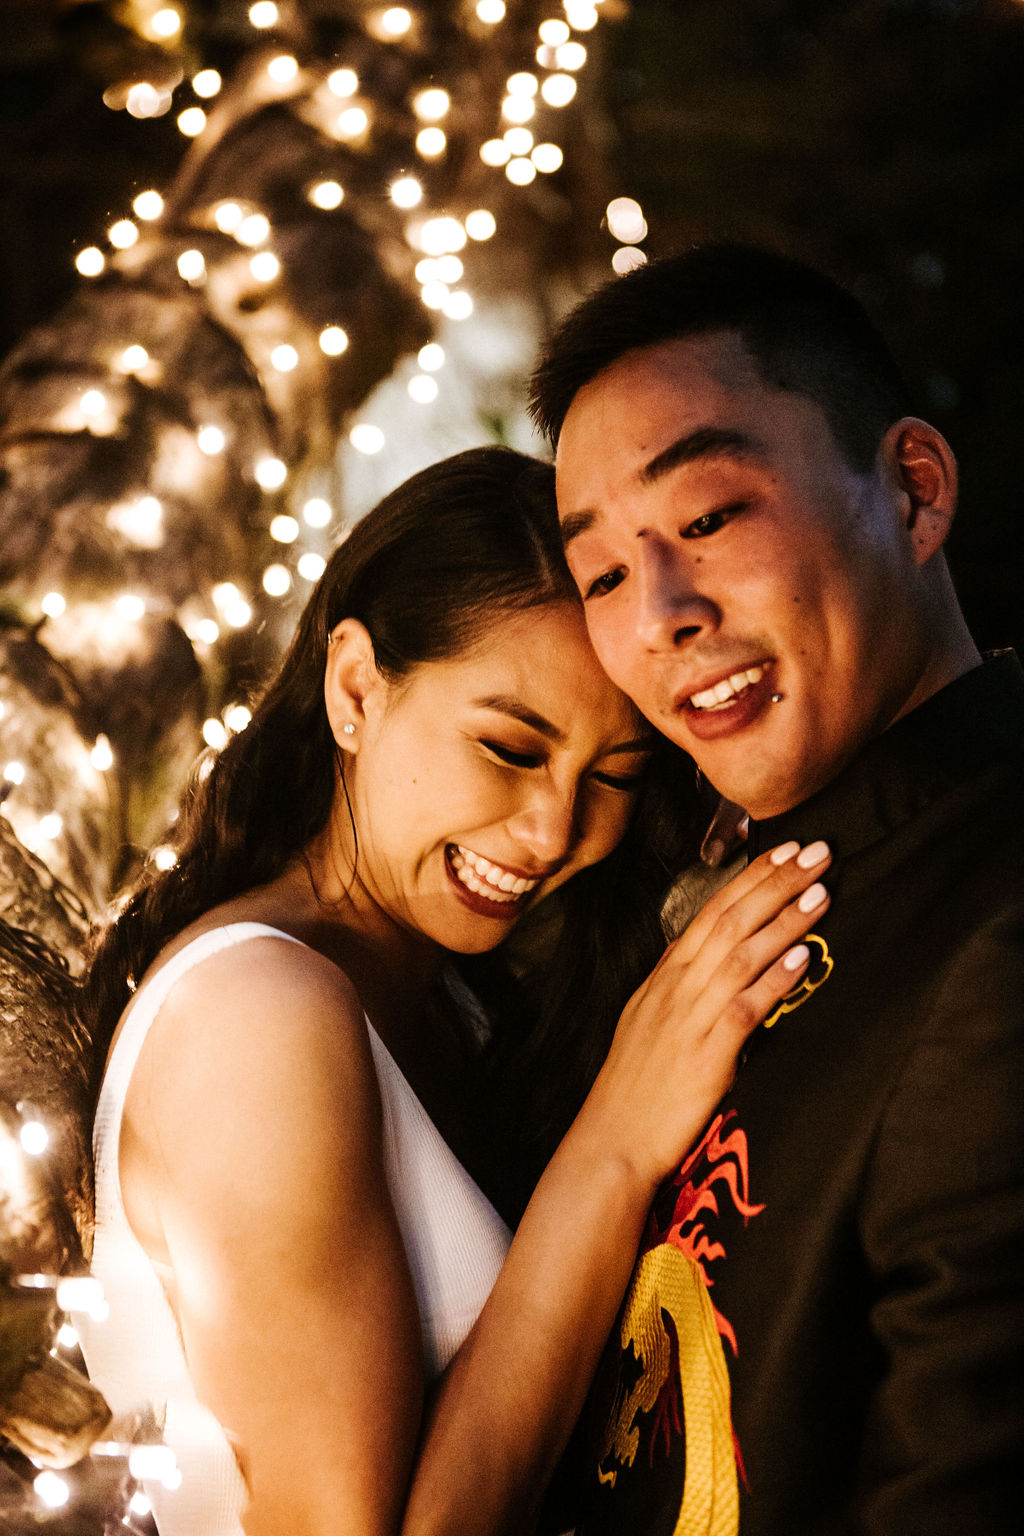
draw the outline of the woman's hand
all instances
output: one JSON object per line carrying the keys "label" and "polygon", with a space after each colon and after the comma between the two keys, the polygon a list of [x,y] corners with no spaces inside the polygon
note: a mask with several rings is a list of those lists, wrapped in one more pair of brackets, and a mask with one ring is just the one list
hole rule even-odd
{"label": "woman's hand", "polygon": [[830,862],[829,848],[820,841],[803,848],[791,841],[761,856],[721,889],[708,902],[625,1006],[616,1030],[611,1050],[573,1130],[592,1135],[603,1156],[620,1156],[651,1191],[678,1165],[735,1075],[737,1059],[749,1036],[780,998],[797,984],[809,960],[808,947],[798,942],[827,908],[829,897],[819,878]]}

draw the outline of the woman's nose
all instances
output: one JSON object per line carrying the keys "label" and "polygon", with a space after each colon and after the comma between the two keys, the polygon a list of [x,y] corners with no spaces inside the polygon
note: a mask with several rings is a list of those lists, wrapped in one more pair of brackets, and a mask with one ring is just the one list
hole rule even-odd
{"label": "woman's nose", "polygon": [[572,851],[579,837],[576,788],[568,788],[546,780],[532,787],[530,795],[513,819],[512,832],[531,864],[548,871],[563,863]]}

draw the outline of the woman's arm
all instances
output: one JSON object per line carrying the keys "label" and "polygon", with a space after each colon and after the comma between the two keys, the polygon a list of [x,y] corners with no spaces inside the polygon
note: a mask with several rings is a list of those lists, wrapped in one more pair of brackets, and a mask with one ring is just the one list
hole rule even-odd
{"label": "woman's arm", "polygon": [[151,1029],[129,1090],[121,1149],[122,1184],[130,1221],[152,1257],[172,1265],[175,1303],[194,1387],[234,1441],[252,1498],[244,1527],[251,1536],[375,1536],[398,1528],[420,1423],[422,1396],[421,1340],[415,1297],[383,1173],[379,1096],[362,1011],[344,976],[325,960],[284,940],[261,938],[212,957],[180,980]]}
{"label": "woman's arm", "polygon": [[[739,1053],[750,1032],[802,973],[807,959],[797,949],[795,966],[785,958],[828,901],[817,880],[829,860],[822,845],[804,868],[793,844],[762,857],[715,895],[627,1006],[594,1089],[538,1184],[489,1301],[448,1371],[431,1412],[402,1528],[403,1536],[470,1536],[523,1530],[568,1440],[628,1282],[651,1200],[662,1177],[676,1167],[731,1081]],[[804,890],[816,900],[805,912],[797,905]]]}

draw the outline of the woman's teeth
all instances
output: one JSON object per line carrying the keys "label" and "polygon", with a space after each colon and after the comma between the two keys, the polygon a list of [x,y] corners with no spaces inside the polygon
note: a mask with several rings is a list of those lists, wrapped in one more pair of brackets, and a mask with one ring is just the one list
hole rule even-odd
{"label": "woman's teeth", "polygon": [[689,701],[691,708],[710,711],[723,708],[730,704],[737,695],[748,687],[760,681],[764,675],[765,667],[759,665],[734,674],[716,684],[712,687],[692,695]]}
{"label": "woman's teeth", "polygon": [[461,846],[455,845],[450,855],[450,863],[459,881],[476,894],[483,895],[499,903],[510,903],[537,887],[541,881],[523,878]]}

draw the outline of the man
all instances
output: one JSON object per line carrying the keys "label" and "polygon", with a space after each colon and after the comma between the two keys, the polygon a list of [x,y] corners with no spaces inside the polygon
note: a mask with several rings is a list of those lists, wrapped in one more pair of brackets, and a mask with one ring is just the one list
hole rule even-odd
{"label": "man", "polygon": [[652,722],[686,750],[714,790],[750,813],[750,850],[824,837],[833,850],[831,910],[809,939],[815,961],[803,982],[758,1032],[706,1136],[659,1196],[588,1416],[593,1443],[578,1534],[789,1536],[1006,1536],[1021,1529],[1024,1396],[1024,677],[1010,652],[982,662],[960,612],[941,549],[956,506],[956,462],[940,433],[913,414],[897,369],[857,303],[801,264],[744,247],[707,247],[638,270],[591,295],[563,325],[535,379],[536,418],[557,446],[558,497],[566,550],[600,660]]}

